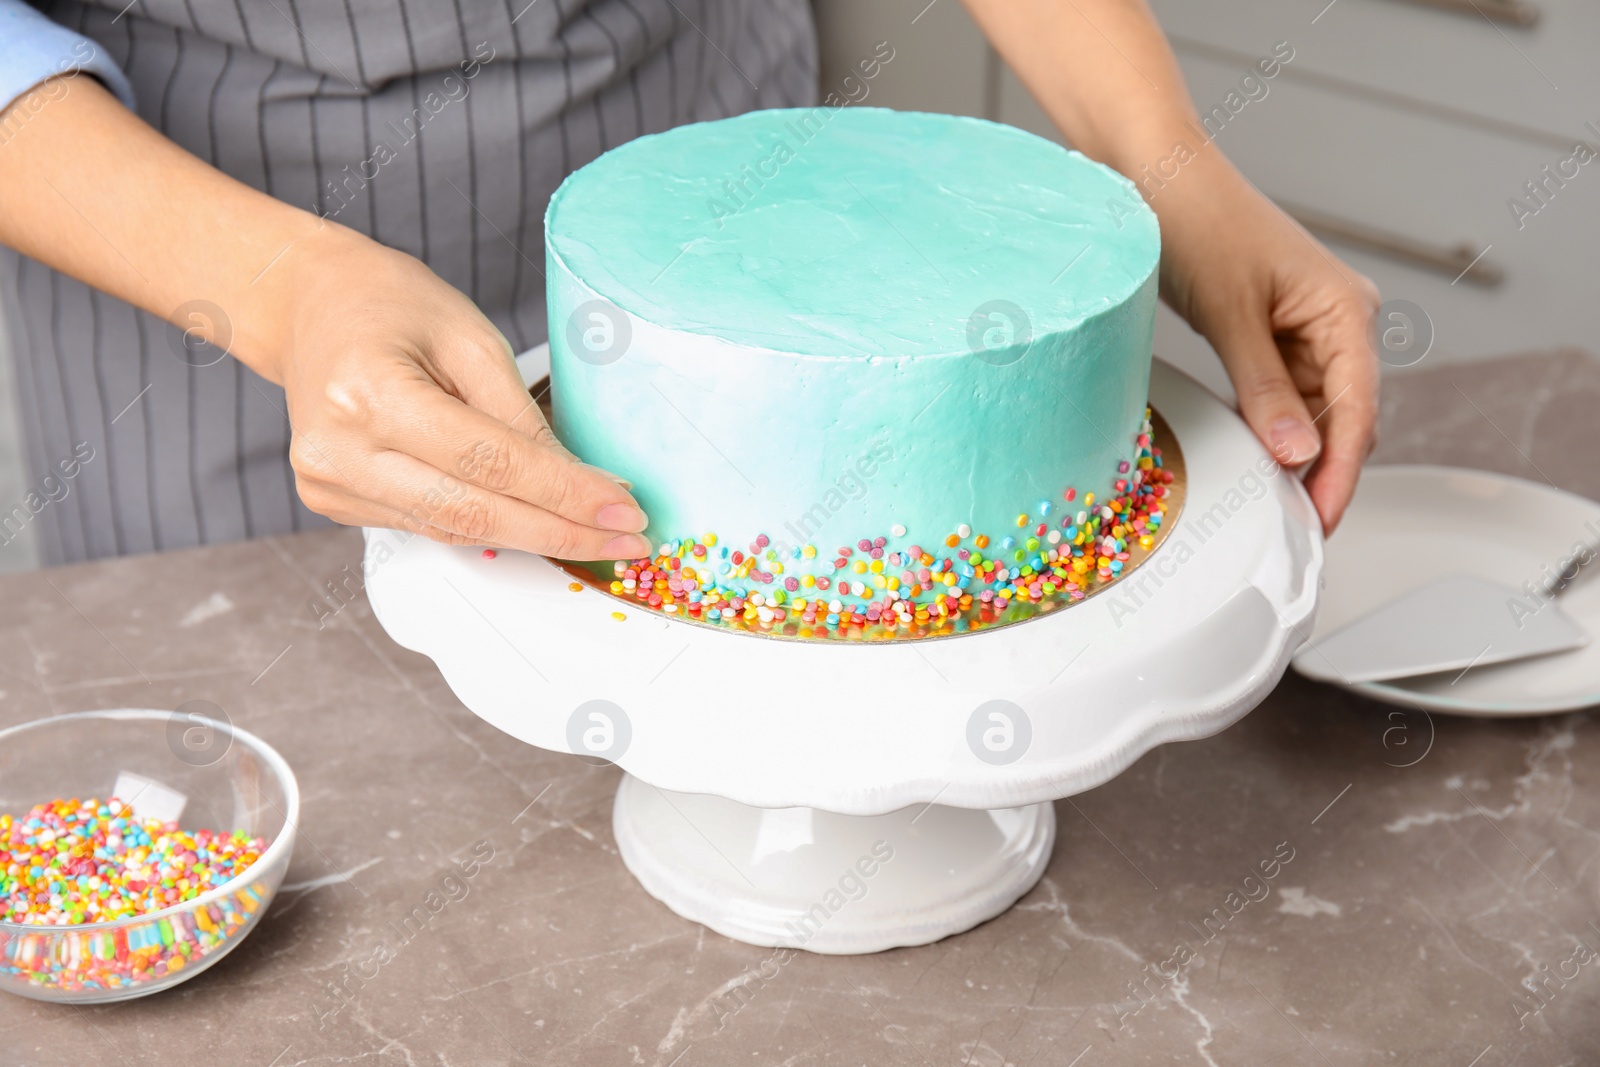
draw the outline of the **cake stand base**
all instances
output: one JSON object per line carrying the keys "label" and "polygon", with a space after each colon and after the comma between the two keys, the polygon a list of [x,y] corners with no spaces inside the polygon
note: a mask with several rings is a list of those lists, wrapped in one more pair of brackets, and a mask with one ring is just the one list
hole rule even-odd
{"label": "cake stand base", "polygon": [[758,808],[715,796],[665,791],[629,775],[619,785],[614,808],[614,835],[623,861],[648,892],[677,913],[729,937],[752,944],[830,954],[855,954],[929,943],[970,928],[1005,911],[1040,879],[1050,856],[1056,820],[1050,803],[981,811],[923,803],[879,816],[848,816],[805,807]]}

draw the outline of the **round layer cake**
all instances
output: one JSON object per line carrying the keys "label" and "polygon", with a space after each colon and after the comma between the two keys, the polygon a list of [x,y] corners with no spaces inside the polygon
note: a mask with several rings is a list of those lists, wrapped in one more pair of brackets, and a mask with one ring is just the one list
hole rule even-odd
{"label": "round layer cake", "polygon": [[552,197],[546,219],[554,431],[580,458],[628,478],[678,584],[676,602],[776,609],[809,599],[841,612],[933,610],[998,589],[997,577],[1043,574],[1077,541],[1094,562],[1104,518],[1136,536],[1132,513],[1152,467],[1146,412],[1159,252],[1158,222],[1127,179],[1079,154],[1016,129],[971,118],[830,106],[806,110],[767,110],[628,141],[571,175]]}

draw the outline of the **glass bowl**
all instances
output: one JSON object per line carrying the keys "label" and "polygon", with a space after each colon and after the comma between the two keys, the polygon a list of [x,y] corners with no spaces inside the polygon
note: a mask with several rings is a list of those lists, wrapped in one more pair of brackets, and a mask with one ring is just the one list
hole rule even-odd
{"label": "glass bowl", "polygon": [[39,720],[0,731],[0,811],[20,817],[35,805],[60,798],[122,798],[139,816],[177,822],[182,830],[241,831],[268,841],[257,860],[230,880],[194,898],[154,912],[104,922],[73,925],[30,925],[0,920],[0,989],[38,1000],[99,1003],[131,999],[176,985],[216,963],[249,933],[264,914],[289,865],[299,813],[299,790],[289,766],[275,750],[253,735],[219,719],[183,711],[124,709],[78,713]]}

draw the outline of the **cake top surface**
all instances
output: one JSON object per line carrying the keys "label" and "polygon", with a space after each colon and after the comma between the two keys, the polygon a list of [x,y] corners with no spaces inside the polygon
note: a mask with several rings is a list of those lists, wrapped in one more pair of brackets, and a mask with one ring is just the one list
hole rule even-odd
{"label": "cake top surface", "polygon": [[797,354],[851,358],[970,353],[974,317],[1020,308],[1034,337],[1070,327],[1122,304],[1150,278],[1159,258],[1158,222],[1130,182],[1105,166],[1021,130],[976,119],[871,108],[764,110],[639,138],[612,150],[569,176],[551,199],[546,219],[547,251],[595,292],[630,314],[664,327]]}

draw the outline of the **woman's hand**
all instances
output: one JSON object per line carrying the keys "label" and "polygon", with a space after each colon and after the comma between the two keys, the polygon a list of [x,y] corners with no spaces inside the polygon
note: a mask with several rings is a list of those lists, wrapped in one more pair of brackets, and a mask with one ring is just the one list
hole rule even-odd
{"label": "woman's hand", "polygon": [[1162,223],[1161,291],[1164,299],[1213,345],[1227,368],[1246,421],[1285,467],[1310,466],[1305,482],[1328,534],[1333,531],[1353,495],[1362,464],[1373,446],[1377,412],[1378,367],[1369,332],[1379,293],[1369,280],[1349,269],[1254,189],[1211,149],[1211,158],[1186,168],[1151,200]]}
{"label": "woman's hand", "polygon": [[309,508],[345,524],[405,528],[447,543],[504,546],[571,559],[629,559],[647,554],[646,518],[616,476],[581,463],[556,440],[518,375],[507,341],[470,301],[413,258],[331,224],[284,256],[286,319],[276,343],[257,360],[257,370],[285,387],[293,436],[290,452],[300,496]]}
{"label": "woman's hand", "polygon": [[[147,126],[91,78],[68,76],[46,83],[27,96],[29,119],[0,155],[0,241],[211,341],[287,391],[298,490],[308,506],[341,522],[407,528],[445,542],[504,546],[574,559],[634,558],[647,553],[644,516],[619,479],[579,462],[557,442],[519,380],[507,342],[473,304],[416,260],[256,191],[209,167]],[[195,303],[221,310],[213,321],[182,321]]]}
{"label": "woman's hand", "polygon": [[1164,298],[1216,347],[1236,387],[1245,419],[1284,465],[1313,464],[1305,481],[1328,533],[1333,530],[1354,492],[1360,466],[1371,447],[1376,416],[1377,365],[1367,331],[1378,299],[1371,283],[1341,264],[1251,187],[1206,134],[1189,99],[1178,64],[1144,0],[963,0],[987,36],[1075,147],[1143,184],[1158,161],[1171,161],[1184,146],[1188,158],[1174,177],[1140,187],[1162,224],[1161,290]]}

